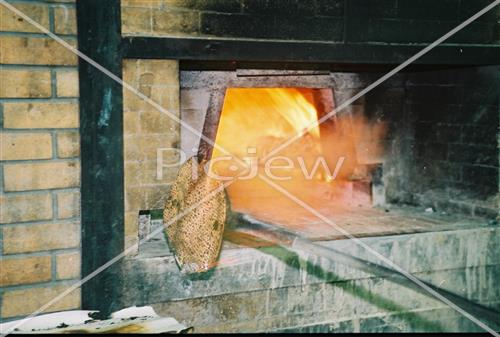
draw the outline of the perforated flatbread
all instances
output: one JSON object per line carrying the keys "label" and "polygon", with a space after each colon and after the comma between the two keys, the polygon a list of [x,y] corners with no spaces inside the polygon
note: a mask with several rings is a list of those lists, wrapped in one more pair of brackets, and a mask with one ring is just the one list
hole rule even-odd
{"label": "perforated flatbread", "polygon": [[181,166],[176,180],[171,189],[169,198],[166,202],[163,215],[166,236],[181,271],[190,273],[206,271],[215,266],[221,247],[227,210],[227,200],[222,182],[211,178],[204,171],[205,162],[198,164],[194,156]]}

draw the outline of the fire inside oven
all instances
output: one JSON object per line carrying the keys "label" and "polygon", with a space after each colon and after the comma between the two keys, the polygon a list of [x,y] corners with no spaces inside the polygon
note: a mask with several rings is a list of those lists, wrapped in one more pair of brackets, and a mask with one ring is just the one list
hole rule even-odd
{"label": "fire inside oven", "polygon": [[[211,156],[213,174],[221,180],[235,179],[227,188],[232,208],[260,219],[288,225],[305,215],[286,194],[297,195],[304,201],[312,206],[327,210],[327,215],[344,212],[353,207],[371,206],[371,175],[377,164],[381,164],[383,155],[384,124],[373,123],[362,115],[336,113],[332,88],[227,88],[216,134],[215,147]],[[269,184],[269,180],[283,188],[281,192]]]}
{"label": "fire inside oven", "polygon": [[[240,296],[255,297],[255,303],[279,306],[280,301],[273,297],[284,289],[310,289],[310,294],[322,294],[315,282],[326,282],[324,287],[337,294],[339,284],[354,277],[357,282],[365,277],[354,273],[391,281],[427,297],[420,287],[393,268],[385,257],[418,271],[441,270],[441,256],[464,256],[461,250],[476,239],[464,232],[486,230],[497,211],[494,194],[489,192],[491,183],[452,185],[442,167],[455,161],[432,142],[429,119],[456,118],[456,96],[442,97],[443,104],[451,106],[449,115],[426,98],[434,89],[425,73],[400,74],[359,100],[355,94],[376,78],[377,74],[344,72],[265,70],[246,69],[234,71],[211,71],[185,70],[180,73],[181,120],[188,126],[180,129],[180,171],[193,160],[204,165],[207,185],[222,186],[227,197],[226,220],[222,231],[219,223],[221,206],[218,201],[203,203],[192,210],[188,220],[176,220],[163,210],[145,211],[139,216],[139,239],[161,227],[167,226],[167,230],[140,244],[138,255],[125,261],[123,302],[127,304],[153,304],[158,311],[168,314],[178,313],[178,305],[197,306],[201,303],[209,309],[199,317],[190,316],[188,309],[184,320],[210,332],[211,312],[231,308],[244,312],[255,310],[253,305],[240,300]],[[415,278],[459,306],[491,321],[496,319],[496,313],[456,291],[449,291],[434,279],[429,284],[423,271]],[[211,258],[193,267],[178,247],[200,253],[196,248],[210,247]],[[477,214],[458,212],[451,195],[460,195],[462,202],[478,203]],[[177,191],[175,202],[166,205],[165,209],[177,208],[180,200],[188,210],[190,205],[179,188],[180,172],[171,189]],[[178,227],[183,246],[175,246],[175,235],[167,234],[172,223]],[[441,139],[448,124],[438,120],[433,127]],[[286,299],[308,304],[308,297],[301,293]],[[356,312],[357,300],[345,302],[349,312]],[[451,149],[457,142],[454,132],[447,134]],[[466,115],[464,125],[472,124],[477,117]],[[354,297],[363,297],[365,290],[359,288]],[[279,311],[288,316],[294,309],[290,308]],[[240,331],[238,323],[226,331]],[[445,253],[436,254],[436,247],[447,249]],[[187,190],[200,185],[187,183]],[[134,290],[138,282],[142,288]],[[479,210],[487,214],[480,217]]]}

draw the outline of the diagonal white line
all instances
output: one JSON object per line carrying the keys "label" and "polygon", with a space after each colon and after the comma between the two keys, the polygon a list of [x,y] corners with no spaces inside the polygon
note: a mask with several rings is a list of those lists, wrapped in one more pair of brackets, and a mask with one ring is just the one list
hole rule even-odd
{"label": "diagonal white line", "polygon": [[[165,113],[192,132],[199,136],[210,144],[224,153],[229,154],[229,152],[213,142],[213,141],[186,124],[176,116],[163,108],[158,104],[139,92],[103,67],[67,43],[56,35],[52,33],[17,9],[4,0],[0,0],[3,5],[20,16],[43,32],[74,53],[104,73],[108,76],[152,105],[160,111]],[[375,82],[357,95],[351,98],[350,102],[346,102],[345,106],[341,106],[337,111],[344,108],[351,103],[390,77],[398,71],[402,69],[415,60],[458,31],[476,19],[481,15],[498,4],[500,0],[497,0],[473,16],[441,38],[436,41],[415,55],[403,64],[404,66],[399,69],[397,67],[385,76]],[[317,122],[318,124],[323,122],[332,115],[336,113],[335,111],[325,116]],[[231,156],[242,163],[247,167],[247,163],[243,162],[237,156]],[[67,294],[65,291],[58,299],[59,300]],[[112,263],[108,265],[113,259],[106,264],[108,268]],[[233,180],[225,186],[229,185],[236,180]],[[28,318],[37,315],[35,314],[31,314]],[[290,144],[282,144],[283,148],[284,147]],[[473,317],[467,313],[466,317]],[[265,178],[268,183],[273,183]],[[308,128],[315,127],[314,124]],[[310,211],[315,211],[311,207]],[[295,138],[290,143],[296,140]],[[484,330],[489,331],[489,328]],[[161,227],[158,232],[162,230]],[[462,309],[458,308],[459,310],[463,311]],[[25,322],[27,318],[22,321]],[[296,138],[300,138],[300,135]],[[278,149],[279,152],[282,149]],[[135,248],[133,245],[131,248]],[[81,283],[84,279],[79,282]],[[270,156],[269,154],[266,158]],[[94,276],[98,274],[97,272]]]}
{"label": "diagonal white line", "polygon": [[455,34],[484,14],[499,4],[500,0],[496,0],[491,3],[475,14],[439,38],[424,48],[404,62],[396,67],[386,74],[381,77],[377,80],[342,104],[337,108],[325,115],[317,121],[310,123],[308,127],[304,129],[295,136],[289,139],[269,152],[263,159],[264,161],[271,157],[302,137],[305,133],[318,126],[327,120],[347,107],[352,103],[369,92],[394,75],[405,68],[412,63]]}
{"label": "diagonal white line", "polygon": [[51,32],[5,0],[0,0],[0,4],[6,7],[17,15],[21,17],[44,33],[79,57],[87,62],[119,84],[145,101],[150,104],[159,111],[165,114],[194,134],[200,137],[212,146],[225,154],[230,155],[240,162],[245,167],[249,166],[244,162],[219,145],[212,140],[201,133],[182,120],[174,114],[166,109],[156,102],[143,94],[131,85],[127,83],[107,69],[74,47],[58,36]]}
{"label": "diagonal white line", "polygon": [[331,227],[340,232],[358,245],[362,247],[378,258],[386,263],[391,267],[425,290],[430,294],[479,326],[496,337],[500,337],[498,333],[487,325],[464,310],[442,295],[435,291],[410,273],[399,266],[392,261],[369,246],[357,238],[341,227],[337,225],[331,220],[316,210],[311,206],[302,200],[298,198],[279,185],[273,182],[266,177],[261,175],[258,176],[272,187],[280,192],[298,205],[302,207],[317,217]]}
{"label": "diagonal white line", "polygon": [[71,286],[56,297],[42,306],[31,314],[10,328],[4,333],[4,331],[0,331],[0,337],[4,337],[11,333],[16,329],[28,322],[28,321],[59,301],[64,297],[75,290],[118,261],[130,253],[136,250],[138,246],[147,241],[151,238],[163,231],[165,226],[169,226],[176,221],[186,215],[216,194],[223,190],[235,180],[232,180],[215,189],[199,201],[186,209],[170,220],[163,226],[158,228],[136,243],[132,245],[116,256]]}
{"label": "diagonal white line", "polygon": [[[318,218],[350,239],[386,263],[394,269],[425,290],[430,294],[470,320],[483,329],[496,337],[500,337],[497,332],[431,288],[408,272],[397,265],[392,261],[379,253],[361,241],[326,217],[309,205],[263,175],[259,174],[260,178],[269,185],[283,194],[300,206],[307,210]],[[496,0],[447,33],[389,72],[348,100],[336,109],[315,122],[310,124],[305,130],[288,140],[271,151],[264,157],[264,161],[274,155],[300,138],[311,129],[321,124],[340,111],[344,109],[352,103],[397,73],[447,39],[499,4],[500,0]]]}
{"label": "diagonal white line", "polygon": [[[179,123],[195,135],[199,136],[211,145],[218,149],[225,154],[229,155],[243,166],[248,168],[248,163],[235,156],[225,149],[217,144],[212,140],[193,128],[188,124],[181,120],[175,115],[148,97],[143,94],[101,65],[68,43],[39,24],[31,18],[4,0],[0,0],[0,4],[4,6],[31,24],[63,46],[99,70],[131,92],[135,94],[161,112],[164,113],[174,120]],[[58,296],[28,316],[6,333],[0,332],[0,337],[6,336],[11,332],[58,301],[112,265],[135,248],[138,244],[132,246],[103,265],[66,290]],[[163,228],[159,228],[158,230],[152,233],[152,235],[159,233]],[[223,186],[226,187],[236,180],[233,180]],[[143,241],[151,237],[150,233]],[[189,211],[194,210],[192,206]],[[195,204],[198,205],[203,202]]]}

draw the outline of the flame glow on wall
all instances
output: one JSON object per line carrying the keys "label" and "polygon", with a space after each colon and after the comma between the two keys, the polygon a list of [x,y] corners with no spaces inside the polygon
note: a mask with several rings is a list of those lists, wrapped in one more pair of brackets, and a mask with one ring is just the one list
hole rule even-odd
{"label": "flame glow on wall", "polygon": [[[287,198],[262,181],[256,174],[264,175],[292,193],[315,205],[327,203],[340,205],[352,200],[348,187],[352,182],[363,178],[363,173],[358,171],[360,164],[380,163],[383,152],[380,144],[385,132],[383,124],[369,122],[364,116],[348,113],[330,118],[320,125],[313,126],[318,119],[335,109],[332,89],[277,88],[229,88],[226,93],[216,138],[216,144],[248,164],[256,170],[245,168],[221,150],[215,147],[212,157],[212,171],[228,180],[238,178],[227,188],[233,208],[264,218],[279,209],[294,207]],[[291,138],[301,134],[297,140],[273,155],[273,150]]]}

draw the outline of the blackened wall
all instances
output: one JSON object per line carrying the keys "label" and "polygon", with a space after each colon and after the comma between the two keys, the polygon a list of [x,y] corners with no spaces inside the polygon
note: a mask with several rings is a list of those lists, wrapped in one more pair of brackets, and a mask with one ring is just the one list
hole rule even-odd
{"label": "blackened wall", "polygon": [[[160,0],[156,1],[136,0],[122,0],[123,35],[164,36],[213,36],[217,37],[323,41],[333,42],[413,44],[429,42],[436,39],[493,1],[489,0],[305,0]],[[500,6],[496,7],[446,42],[466,44],[499,44],[499,28]]]}
{"label": "blackened wall", "polygon": [[388,198],[390,202],[410,203],[431,206],[438,210],[442,210],[495,217],[498,210],[499,176],[499,120],[500,66],[463,68],[433,71],[411,72],[400,74],[374,90],[365,97],[367,115],[388,122],[389,128],[386,138],[386,161],[384,170]]}
{"label": "blackened wall", "polygon": [[467,196],[480,200],[485,200],[499,192],[499,152],[497,138],[499,127],[500,66],[472,68],[450,71],[415,73],[409,76],[407,84],[407,96],[406,107],[415,122],[415,158],[417,162],[412,171],[413,190],[419,193],[424,193],[430,189],[446,187],[448,192],[445,197],[460,200]]}
{"label": "blackened wall", "polygon": [[[421,43],[430,42],[436,39],[492,2],[488,0],[441,0],[437,1],[429,0],[385,0],[377,1],[349,0],[344,3],[347,9],[346,24],[346,40],[358,42]],[[460,43],[499,44],[499,29],[498,20],[500,12],[497,6],[451,38],[447,43]]]}

